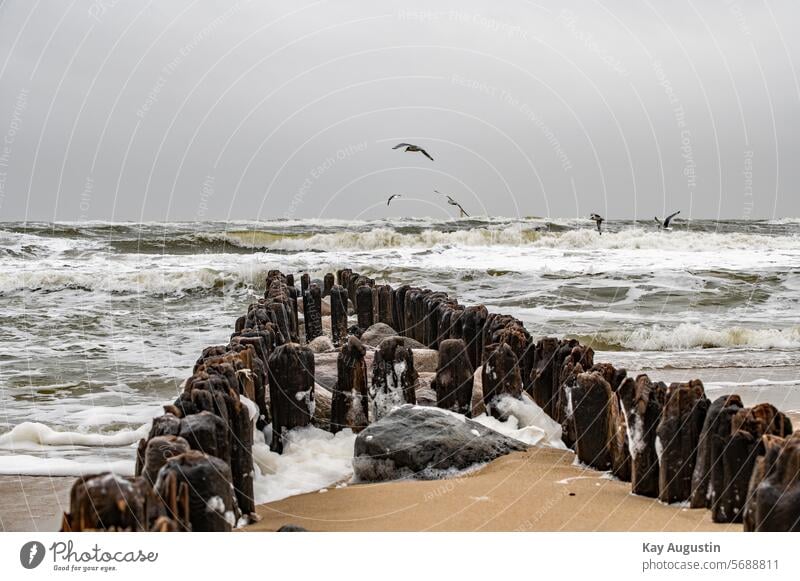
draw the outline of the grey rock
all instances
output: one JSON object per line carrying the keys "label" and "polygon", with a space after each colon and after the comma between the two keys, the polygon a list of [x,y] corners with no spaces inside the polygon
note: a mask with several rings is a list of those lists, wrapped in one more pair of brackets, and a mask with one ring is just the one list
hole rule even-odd
{"label": "grey rock", "polygon": [[316,338],[307,344],[309,348],[315,354],[331,352],[335,350],[335,347],[332,341],[329,337],[323,335]]}
{"label": "grey rock", "polygon": [[[408,337],[394,336],[390,336],[381,340],[376,347],[380,349],[382,343],[392,339],[392,337],[396,337],[397,344],[407,348],[411,348],[412,350],[423,349],[427,349],[427,347],[418,341],[414,339]],[[362,340],[363,343],[363,337]]]}
{"label": "grey rock", "polygon": [[356,478],[361,481],[377,481],[401,478],[434,479],[444,477],[478,464],[488,462],[511,452],[528,449],[526,444],[503,435],[480,424],[439,408],[404,405],[397,408],[359,433],[356,439],[353,464]]}
{"label": "grey rock", "polygon": [[377,347],[384,338],[399,335],[393,328],[386,324],[382,323],[377,323],[372,325],[364,331],[361,337],[361,341],[366,345]]}

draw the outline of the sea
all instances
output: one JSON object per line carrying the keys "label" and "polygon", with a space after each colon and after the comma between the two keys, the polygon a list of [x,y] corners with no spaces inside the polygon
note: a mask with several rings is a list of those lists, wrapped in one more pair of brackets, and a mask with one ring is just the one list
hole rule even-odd
{"label": "sea", "polygon": [[[0,474],[68,476],[109,469],[132,474],[136,441],[147,433],[150,419],[176,397],[203,347],[226,343],[236,320],[264,291],[266,272],[274,267],[286,273],[309,273],[313,279],[346,266],[392,286],[407,283],[448,292],[465,305],[480,304],[521,319],[533,336],[576,337],[595,348],[595,361],[606,361],[666,382],[702,378],[709,396],[739,392],[747,405],[767,401],[798,419],[800,409],[800,219],[736,221],[676,221],[671,230],[660,231],[653,222],[607,221],[600,235],[590,219],[498,218],[408,218],[371,221],[309,220],[167,223],[90,222],[72,223],[0,222]],[[296,447],[293,465],[262,447],[255,458],[262,471],[282,480],[268,485],[260,501],[312,489],[348,470],[352,438],[307,432],[303,449]]]}

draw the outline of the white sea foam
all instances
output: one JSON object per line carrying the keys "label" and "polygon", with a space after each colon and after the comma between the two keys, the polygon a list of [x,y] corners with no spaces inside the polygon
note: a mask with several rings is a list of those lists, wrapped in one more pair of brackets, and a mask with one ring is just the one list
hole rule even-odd
{"label": "white sea foam", "polygon": [[11,431],[0,435],[0,449],[9,450],[40,450],[50,446],[78,446],[101,447],[115,447],[131,445],[147,435],[150,426],[146,424],[135,430],[122,430],[108,434],[70,431],[57,431],[44,424],[31,422],[24,422],[15,426]]}
{"label": "white sea foam", "polygon": [[501,421],[485,413],[472,419],[489,428],[530,445],[540,445],[562,449],[566,448],[561,439],[562,430],[560,425],[546,414],[533,400],[526,396],[521,400],[510,397],[500,397],[495,404],[498,410],[503,414],[508,416],[507,420]]}
{"label": "white sea foam", "polygon": [[253,451],[253,456],[256,469],[254,488],[257,503],[271,502],[295,495],[318,490],[342,481],[348,481],[352,476],[352,461],[355,437],[351,430],[346,429],[335,434],[313,427],[297,428],[290,432],[285,440],[283,454],[278,454],[270,451],[264,440],[263,434],[257,431]]}

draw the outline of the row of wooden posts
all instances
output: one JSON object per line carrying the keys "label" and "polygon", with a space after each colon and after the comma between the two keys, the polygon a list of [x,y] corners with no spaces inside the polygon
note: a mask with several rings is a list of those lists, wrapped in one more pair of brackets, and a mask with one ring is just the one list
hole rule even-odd
{"label": "row of wooden posts", "polygon": [[[473,410],[474,371],[481,367],[482,401],[487,412],[501,419],[505,416],[496,404],[502,395],[521,399],[526,394],[562,427],[563,439],[583,464],[631,482],[632,492],[670,503],[689,501],[692,508],[708,507],[715,522],[744,522],[744,530],[795,530],[800,528],[800,434],[793,434],[790,419],[768,403],[745,408],[737,395],[723,395],[710,402],[700,380],[665,385],[642,374],[634,377],[608,363],[594,363],[594,350],[574,339],[533,338],[518,318],[488,312],[484,305],[466,306],[444,293],[407,285],[394,288],[347,269],[325,275],[320,285],[304,273],[297,289],[293,276],[270,270],[264,298],[250,305],[246,314],[238,319],[228,345],[205,348],[177,401],[154,420],[148,437],[139,444],[135,478],[121,479],[107,474],[79,479],[72,489],[70,511],[64,518],[64,530],[225,530],[254,517],[252,431],[271,425],[271,450],[282,454],[288,432],[315,422],[315,359],[307,343],[324,334],[323,311],[329,306],[331,337],[338,350],[337,381],[330,402],[329,428],[334,432],[346,428],[359,431],[398,404],[415,403],[419,380],[412,348],[419,343],[440,353],[433,387],[438,406],[470,416]],[[370,384],[365,347],[358,338],[375,323],[384,323],[399,333],[382,341],[374,354]],[[353,310],[357,323],[349,326],[348,313]]]}

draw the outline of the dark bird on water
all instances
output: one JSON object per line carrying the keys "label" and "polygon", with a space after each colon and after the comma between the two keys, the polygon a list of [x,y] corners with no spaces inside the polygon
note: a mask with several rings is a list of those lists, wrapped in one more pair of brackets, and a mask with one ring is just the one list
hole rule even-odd
{"label": "dark bird on water", "polygon": [[401,194],[394,194],[390,196],[387,201],[387,206],[389,206],[391,202],[394,198],[401,197]]}
{"label": "dark bird on water", "polygon": [[657,217],[654,218],[655,222],[659,225],[659,229],[665,229],[663,230],[669,229],[669,225],[672,219],[679,214],[680,214],[680,210],[668,216],[662,221]]}
{"label": "dark bird on water", "polygon": [[434,160],[426,151],[426,150],[416,145],[407,143],[401,143],[391,148],[394,149],[405,148],[404,151],[409,152],[420,152],[432,161]]}
{"label": "dark bird on water", "polygon": [[458,207],[460,211],[460,217],[470,217],[469,215],[458,202],[449,195],[441,193],[437,190],[433,191],[439,194],[446,196],[448,200],[448,204],[454,206]]}
{"label": "dark bird on water", "polygon": [[598,214],[594,213],[590,214],[590,219],[594,220],[596,223],[597,228],[598,232],[602,235],[602,231],[601,226],[604,221],[604,218]]}

